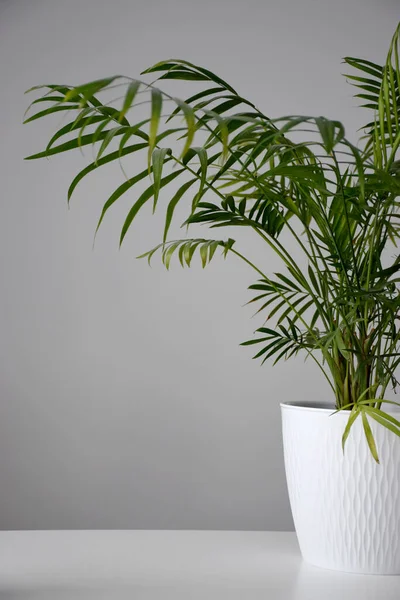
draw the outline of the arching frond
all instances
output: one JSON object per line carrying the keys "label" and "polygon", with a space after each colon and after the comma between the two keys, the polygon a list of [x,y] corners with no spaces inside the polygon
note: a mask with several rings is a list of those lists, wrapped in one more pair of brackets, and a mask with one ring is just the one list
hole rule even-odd
{"label": "arching frond", "polygon": [[[52,84],[33,88],[37,96],[29,107],[25,122],[64,114],[69,120],[54,133],[44,150],[28,157],[34,159],[90,148],[95,156],[74,178],[68,190],[69,201],[83,178],[110,163],[121,163],[125,176],[102,206],[97,230],[117,201],[129,194],[132,201],[121,227],[120,244],[124,240],[141,209],[149,203],[154,211],[163,211],[165,218],[160,245],[144,255],[150,260],[158,251],[167,269],[175,255],[183,266],[189,266],[197,253],[204,268],[219,249],[243,261],[257,273],[258,281],[249,288],[257,293],[251,300],[268,326],[257,329],[260,336],[244,345],[264,344],[257,355],[264,360],[288,358],[301,351],[315,360],[330,383],[339,409],[351,408],[350,426],[360,414],[372,454],[377,458],[370,434],[368,418],[373,418],[398,434],[398,426],[380,411],[388,385],[397,385],[396,370],[400,362],[399,350],[400,332],[399,254],[388,260],[388,248],[397,246],[400,230],[400,159],[400,94],[399,27],[395,31],[384,66],[365,59],[348,57],[344,59],[351,72],[346,76],[357,89],[357,99],[373,113],[358,143],[349,140],[341,122],[321,116],[287,116],[271,119],[221,77],[204,68],[176,58],[158,63],[144,72],[141,80],[117,75],[74,86]],[[179,213],[184,226],[245,227],[278,256],[281,266],[279,272],[271,275],[267,255],[257,265],[239,250],[231,237],[227,241],[202,238],[170,240],[168,236]],[[164,91],[163,81],[181,80],[192,86],[185,101]]]}

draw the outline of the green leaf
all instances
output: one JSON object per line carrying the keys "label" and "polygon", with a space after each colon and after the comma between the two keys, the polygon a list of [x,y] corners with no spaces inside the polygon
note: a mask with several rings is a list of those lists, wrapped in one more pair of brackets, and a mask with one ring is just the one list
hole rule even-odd
{"label": "green leaf", "polygon": [[340,122],[336,121],[332,121],[327,119],[323,117],[319,117],[315,119],[315,120],[324,143],[325,150],[329,154],[331,153],[336,144],[344,138],[344,129]]}
{"label": "green leaf", "polygon": [[378,455],[375,441],[365,410],[362,410],[362,420],[364,431],[370,451],[375,461],[379,464],[379,459]]}
{"label": "green leaf", "polygon": [[219,242],[211,241],[209,243],[209,250],[208,261],[209,263],[212,259],[219,245],[220,245]]}
{"label": "green leaf", "polygon": [[344,342],[340,328],[337,328],[335,336],[335,340],[338,348],[343,357],[347,360],[349,360],[350,356],[350,354]]}
{"label": "green leaf", "polygon": [[44,84],[40,85],[36,85],[30,88],[23,93],[27,94],[41,89],[47,89],[51,91],[52,92],[58,92],[63,95],[64,95],[69,91],[70,87],[64,85],[50,84]]}
{"label": "green leaf", "polygon": [[107,87],[113,82],[117,79],[122,77],[117,75],[118,76],[114,76],[96,80],[73,88],[68,91],[65,95],[64,101],[66,102],[78,98],[82,98],[81,105],[93,97],[93,95]]}
{"label": "green leaf", "polygon": [[152,88],[151,93],[151,117],[150,122],[149,141],[148,160],[149,168],[150,168],[152,152],[153,152],[156,142],[162,107],[162,95],[160,91],[156,88]]}
{"label": "green leaf", "polygon": [[[306,296],[299,299],[294,302],[283,312],[279,318],[278,323],[279,325],[284,319],[288,318],[291,313],[295,313],[293,318],[291,320],[292,324],[296,323],[298,319],[300,319],[306,310],[310,308],[315,303],[314,299],[308,299],[307,303],[305,301],[310,296]],[[299,306],[300,303],[303,306]]]}
{"label": "green leaf", "polygon": [[[115,108],[111,106],[110,106],[101,105],[96,107],[96,112],[100,112],[102,114],[109,117],[115,121],[117,123],[119,123],[120,117],[120,112]],[[120,124],[122,125],[129,126],[129,123],[126,118],[122,118]]]}
{"label": "green leaf", "polygon": [[[65,152],[74,149],[88,145],[92,144],[94,140],[94,134],[86,134],[80,139],[76,138],[64,143],[39,153],[26,157],[25,160],[30,160],[47,157],[53,155]],[[98,139],[103,139],[108,135],[108,130],[99,134]],[[120,130],[114,135],[120,135],[124,131]]]}
{"label": "green leaf", "polygon": [[190,242],[184,246],[185,250],[184,251],[184,259],[188,267],[190,267],[193,256],[197,247],[205,241],[203,240],[195,240],[192,242]]}
{"label": "green leaf", "polygon": [[[103,117],[102,121],[98,124],[96,128],[93,132],[93,137],[92,144],[94,145],[102,139],[104,139],[107,135],[108,129],[106,130],[110,123],[111,123],[111,119],[108,117]],[[89,124],[86,122],[84,122],[78,134],[78,144],[80,147],[81,140],[86,129]]]}
{"label": "green leaf", "polygon": [[301,291],[301,289],[291,280],[286,276],[280,273],[277,273],[276,276],[288,286],[288,289],[293,290],[300,293]]}
{"label": "green leaf", "polygon": [[140,129],[143,125],[147,125],[150,121],[150,119],[145,119],[133,126],[128,127],[124,133],[121,139],[119,147],[121,152],[128,141],[132,136],[136,136],[140,137],[148,142],[148,135]]}
{"label": "green leaf", "polygon": [[379,409],[369,406],[364,406],[364,410],[373,418],[379,423],[400,437],[400,421],[394,417],[389,413],[387,413]]}
{"label": "green leaf", "polygon": [[[150,73],[158,71],[166,71],[169,76],[177,71],[182,75],[178,78],[187,79],[195,77],[199,80],[209,80],[219,84],[236,95],[236,91],[225,81],[207,69],[197,66],[185,60],[173,59],[157,63],[143,72],[144,73]],[[203,75],[203,79],[199,78]],[[165,74],[163,77],[166,78]]]}
{"label": "green leaf", "polygon": [[198,73],[185,71],[186,70],[171,70],[160,77],[159,79],[177,79],[191,81],[207,81],[207,78],[205,76]]}
{"label": "green leaf", "polygon": [[[232,250],[233,245],[236,243],[234,239],[230,238],[225,242],[221,242],[221,246],[222,244],[224,248],[224,250],[223,254],[225,258],[230,250]],[[235,252],[234,249],[233,252]]]}
{"label": "green leaf", "polygon": [[207,253],[208,251],[207,244],[204,244],[200,246],[200,256],[201,258],[202,266],[204,269],[207,263]]}
{"label": "green leaf", "polygon": [[237,93],[234,88],[233,88],[225,81],[221,78],[210,71],[209,70],[184,60],[180,60],[176,62],[198,72],[202,73],[204,75],[210,80],[224,87],[236,95]]}
{"label": "green leaf", "polygon": [[382,77],[383,67],[377,64],[364,59],[362,59],[351,57],[344,57],[344,61],[351,66],[359,70],[363,71],[372,75],[377,78]]}
{"label": "green leaf", "polygon": [[195,116],[192,108],[188,104],[176,98],[174,100],[177,105],[183,113],[186,122],[187,130],[186,137],[186,141],[183,149],[181,155],[181,159],[187,153],[190,148],[193,141],[196,129],[196,125]]}
{"label": "green leaf", "polygon": [[350,149],[355,159],[357,169],[357,173],[359,178],[360,196],[360,201],[363,202],[365,197],[365,170],[363,160],[361,154],[358,149],[358,148],[353,145],[349,142],[345,142]]}
{"label": "green leaf", "polygon": [[106,213],[111,206],[127,191],[134,185],[143,179],[148,175],[148,169],[144,170],[134,177],[129,179],[119,186],[112,194],[104,205],[96,228],[96,234],[100,226]]}
{"label": "green leaf", "polygon": [[212,132],[211,137],[217,139],[222,145],[221,162],[224,163],[228,156],[229,152],[228,142],[229,136],[229,131],[226,119],[222,117],[217,113],[208,109],[205,113],[216,120],[218,125],[215,131],[216,132]]}
{"label": "green leaf", "polygon": [[[131,208],[125,221],[121,232],[120,241],[120,245],[121,245],[132,222],[136,216],[142,206],[154,195],[154,183],[143,192],[139,198]],[[172,181],[182,173],[185,169],[182,169],[170,174],[162,179],[160,185],[160,189],[166,185]]]}
{"label": "green leaf", "polygon": [[35,104],[47,102],[55,102],[59,104],[63,100],[63,96],[61,95],[54,96],[50,95],[51,93],[50,91],[49,93],[42,97],[38,98],[31,102],[31,103],[26,110],[24,114],[24,118],[26,115]]}
{"label": "green leaf", "polygon": [[44,110],[38,112],[24,120],[23,123],[26,124],[33,121],[51,114],[58,112],[69,111],[73,109],[77,109],[79,105],[74,105],[63,106],[58,105],[52,106]]}
{"label": "green leaf", "polygon": [[160,190],[162,172],[163,166],[166,156],[170,156],[172,154],[172,150],[169,148],[163,148],[161,149],[157,148],[153,151],[152,158],[152,162],[154,181],[154,194],[153,213],[155,212]]}
{"label": "green leaf", "polygon": [[182,161],[185,167],[194,156],[198,156],[200,163],[200,183],[198,192],[193,200],[192,207],[192,214],[195,209],[197,205],[203,194],[203,193],[207,178],[208,161],[208,157],[207,152],[204,148],[200,147],[191,147],[184,156]]}
{"label": "green leaf", "polygon": [[164,244],[167,240],[168,233],[172,220],[175,209],[178,203],[184,194],[197,180],[196,177],[182,185],[170,201],[167,208],[165,225],[163,239]]}
{"label": "green leaf", "polygon": [[174,243],[173,243],[163,252],[162,261],[168,271],[169,269],[170,263],[172,256],[175,251],[179,246],[182,242],[178,241]]}
{"label": "green leaf", "polygon": [[262,342],[267,341],[271,339],[270,337],[261,337],[263,338],[259,338],[246,341],[241,343],[240,345],[243,346],[247,346],[261,343]]}
{"label": "green leaf", "polygon": [[[356,82],[356,86],[362,89],[366,89],[368,91],[375,92],[379,93],[381,85],[381,80],[374,80],[367,78],[356,76],[350,75],[346,75],[346,78]],[[358,85],[362,83],[364,85]]]}
{"label": "green leaf", "polygon": [[314,272],[313,269],[309,263],[308,268],[308,272],[310,280],[314,288],[314,289],[318,295],[321,295],[321,290]]}
{"label": "green leaf", "polygon": [[66,135],[70,134],[72,131],[84,126],[85,125],[95,124],[99,122],[99,121],[104,122],[104,116],[100,115],[85,118],[78,121],[78,118],[74,121],[69,123],[61,128],[53,135],[48,144],[46,148],[47,153],[51,148],[57,139]]}
{"label": "green leaf", "polygon": [[282,351],[282,347],[284,350],[282,354],[283,355],[287,352],[288,348],[289,342],[288,340],[282,340],[277,343],[273,345],[273,346],[269,351],[263,358],[261,365],[262,365],[270,358],[275,354],[278,352]]}
{"label": "green leaf", "polygon": [[[185,100],[185,104],[189,105],[191,103],[208,96],[224,91],[224,88],[220,87],[213,87],[215,88],[210,88],[193,95]],[[173,110],[170,116],[168,117],[167,122],[176,116],[180,110],[179,106]],[[214,99],[211,99],[210,102],[214,101]]]}
{"label": "green leaf", "polygon": [[119,150],[111,153],[94,162],[93,162],[84,169],[75,177],[70,186],[68,190],[68,203],[70,200],[73,192],[80,181],[87,175],[98,167],[113,161],[118,160],[121,156],[129,154],[138,151],[147,147],[147,143],[142,143],[125,147],[121,153]]}
{"label": "green leaf", "polygon": [[133,80],[129,85],[126,92],[122,108],[120,112],[119,121],[121,122],[131,107],[138,92],[140,85],[141,85],[139,81]]}
{"label": "green leaf", "polygon": [[115,136],[118,136],[122,134],[125,129],[124,127],[122,132],[121,130],[121,126],[119,126],[107,131],[97,154],[96,161],[97,162],[98,162],[104,152]]}
{"label": "green leaf", "polygon": [[345,448],[345,444],[348,438],[351,428],[358,417],[360,413],[359,409],[355,406],[354,406],[351,412],[344,431],[342,438],[342,445],[343,453]]}

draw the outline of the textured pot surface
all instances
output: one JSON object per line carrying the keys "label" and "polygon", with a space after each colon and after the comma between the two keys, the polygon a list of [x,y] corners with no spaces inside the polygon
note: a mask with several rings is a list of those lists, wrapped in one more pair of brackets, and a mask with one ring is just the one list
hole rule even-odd
{"label": "textured pot surface", "polygon": [[333,415],[334,409],[288,403],[281,404],[285,465],[291,507],[298,539],[303,557],[307,562],[320,567],[350,572],[376,574],[400,574],[400,438],[370,419],[370,423],[375,439],[381,464],[375,463],[368,448],[360,417],[354,424],[347,440],[344,455],[341,446],[342,435],[350,413],[342,412]]}

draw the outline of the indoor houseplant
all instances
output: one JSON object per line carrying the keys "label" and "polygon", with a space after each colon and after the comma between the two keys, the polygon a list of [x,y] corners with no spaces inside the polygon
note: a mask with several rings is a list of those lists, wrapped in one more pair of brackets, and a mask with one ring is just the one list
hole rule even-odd
{"label": "indoor houseplant", "polygon": [[[156,75],[159,80],[187,80],[196,88],[184,102],[150,83],[117,75],[78,86],[52,85],[35,87],[46,91],[31,104],[27,122],[58,112],[70,117],[51,139],[44,151],[27,158],[45,157],[89,145],[95,148],[96,159],[75,177],[69,189],[68,199],[81,179],[95,169],[133,153],[143,155],[142,171],[127,174],[103,207],[98,228],[110,207],[128,190],[134,199],[119,236],[121,244],[138,212],[147,202],[166,213],[163,242],[145,255],[149,261],[158,251],[167,268],[174,257],[188,267],[197,252],[204,267],[219,249],[246,262],[256,275],[252,300],[268,321],[246,345],[258,344],[257,358],[275,361],[303,352],[317,363],[328,383],[326,400],[332,399],[332,409],[292,404],[282,404],[286,469],[293,514],[304,558],[318,565],[361,572],[400,573],[400,423],[393,412],[396,403],[384,399],[388,386],[397,386],[396,369],[399,362],[399,254],[394,256],[399,230],[400,169],[396,154],[400,143],[399,27],[393,38],[384,67],[362,59],[346,58],[349,81],[355,85],[363,105],[372,111],[358,146],[347,140],[342,123],[321,117],[297,116],[270,119],[212,72],[181,60],[162,61],[143,73]],[[205,223],[218,233],[226,227],[247,227],[281,258],[282,272],[271,274],[262,256],[257,265],[248,259],[231,237],[168,239],[169,228],[178,202],[187,204],[186,225]],[[290,235],[298,250],[296,257],[288,250],[280,235]],[[134,194],[138,183],[147,181],[145,191]]]}

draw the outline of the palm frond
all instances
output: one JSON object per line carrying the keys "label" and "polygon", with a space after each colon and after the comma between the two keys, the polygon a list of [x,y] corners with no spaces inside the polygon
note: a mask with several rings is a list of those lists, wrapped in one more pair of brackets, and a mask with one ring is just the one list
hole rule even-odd
{"label": "palm frond", "polygon": [[[337,120],[320,117],[295,115],[272,119],[236,91],[227,81],[205,68],[177,59],[162,61],[143,72],[144,80],[115,75],[76,86],[51,84],[31,89],[40,96],[32,101],[25,123],[65,113],[69,121],[56,131],[44,149],[26,158],[35,159],[91,148],[95,158],[75,176],[68,190],[68,201],[80,182],[96,169],[115,162],[129,171],[105,202],[97,226],[98,230],[111,207],[128,193],[133,197],[119,236],[122,243],[141,209],[150,202],[154,211],[164,210],[165,218],[161,244],[144,255],[150,260],[158,251],[167,269],[175,255],[183,266],[190,266],[196,254],[204,268],[213,258],[218,248],[242,261],[257,273],[258,281],[249,288],[257,294],[249,301],[269,325],[257,329],[259,336],[243,345],[263,344],[256,357],[278,361],[301,352],[315,360],[335,394],[337,408],[350,410],[350,419],[343,438],[344,443],[355,420],[360,416],[373,458],[378,458],[369,420],[374,419],[398,435],[399,427],[381,408],[388,385],[397,385],[396,369],[400,364],[398,349],[400,338],[399,254],[388,260],[388,248],[396,246],[400,235],[400,161],[397,156],[400,143],[400,97],[399,25],[391,42],[386,62],[381,66],[364,58],[345,57],[344,61],[351,70],[347,76],[362,106],[373,112],[357,145],[347,139],[344,126]],[[233,239],[222,240],[197,237],[179,240],[168,239],[179,206],[185,213],[183,226],[245,227],[278,256],[282,268],[273,275],[265,264],[257,265],[239,250]],[[193,87],[184,101],[162,90],[164,80],[181,80]],[[126,167],[124,161],[127,156],[138,159]],[[287,245],[288,235],[295,247]],[[148,76],[158,77],[149,83]]]}

